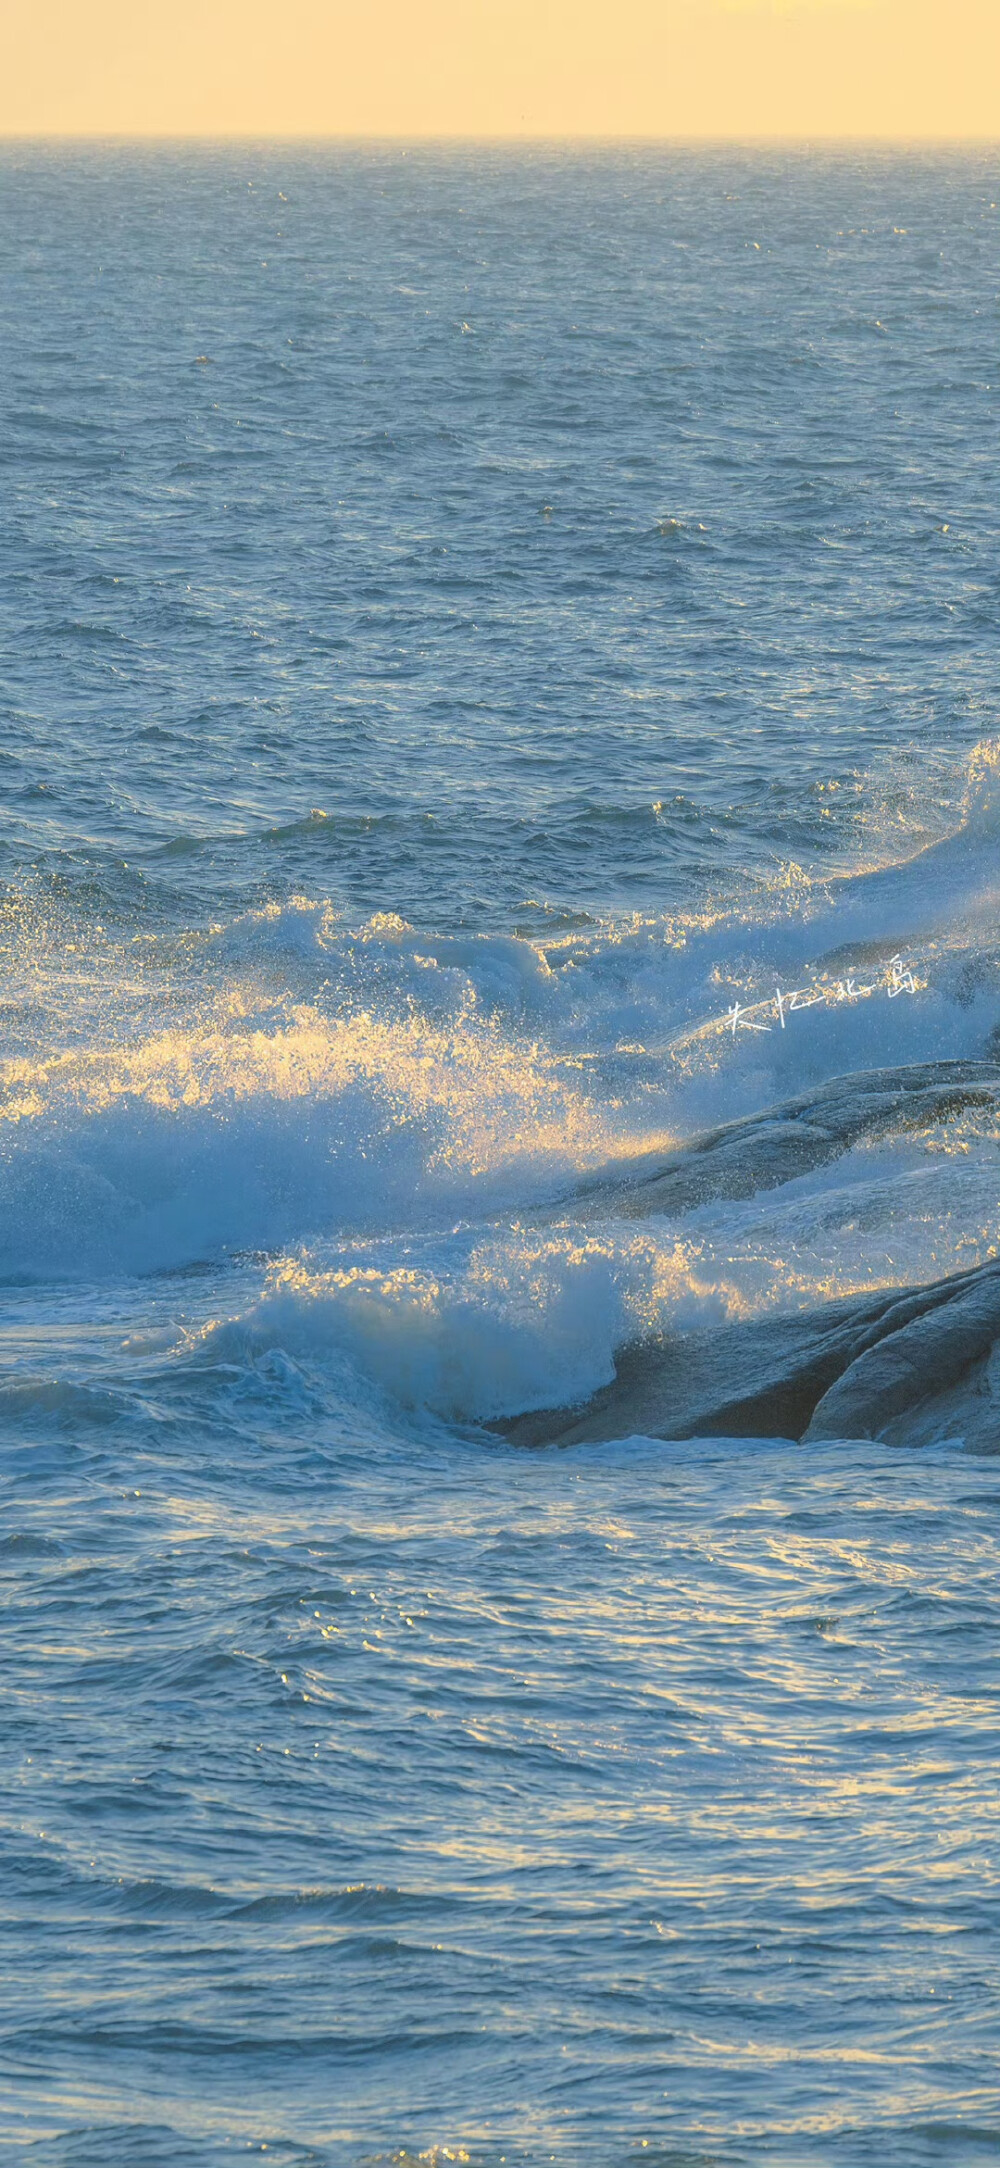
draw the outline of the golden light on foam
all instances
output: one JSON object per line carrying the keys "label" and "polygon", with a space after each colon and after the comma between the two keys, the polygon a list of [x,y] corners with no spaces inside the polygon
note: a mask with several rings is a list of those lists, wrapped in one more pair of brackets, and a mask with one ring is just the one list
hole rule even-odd
{"label": "golden light on foam", "polygon": [[171,1117],[194,1111],[221,1118],[235,1105],[324,1104],[358,1088],[369,1095],[376,1126],[426,1125],[429,1171],[450,1170],[478,1176],[499,1165],[539,1166],[550,1160],[582,1170],[606,1163],[622,1139],[609,1130],[601,1110],[554,1075],[541,1049],[509,1040],[493,1018],[468,1019],[459,1029],[434,1028],[422,1017],[388,1020],[364,1011],[333,1021],[303,1005],[291,1026],[267,1030],[203,1029],[167,1031],[133,1045],[69,1050],[35,1063],[21,1058],[0,1064],[0,1123],[59,1121],[146,1108]]}
{"label": "golden light on foam", "polygon": [[956,138],[1000,136],[1000,8],[993,0],[821,0],[422,0],[286,0],[281,10],[260,0],[175,0],[170,8],[135,7],[133,0],[36,0],[33,6],[6,9],[0,28],[0,131],[11,133],[257,135],[814,137]]}

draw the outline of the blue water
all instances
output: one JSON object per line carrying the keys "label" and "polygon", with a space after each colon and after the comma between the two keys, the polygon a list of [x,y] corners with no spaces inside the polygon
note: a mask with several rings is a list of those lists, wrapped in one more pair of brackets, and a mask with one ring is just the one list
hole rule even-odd
{"label": "blue water", "polygon": [[[888,1136],[765,1196],[640,1223],[588,1216],[576,1192],[598,1172],[843,1070],[983,1050],[1000,1020],[1000,741],[997,736],[996,154],[6,146],[0,155],[0,580],[4,641],[0,734],[0,1281],[3,1613],[1,2150],[40,2168],[200,2168],[247,2153],[309,2168],[802,2164],[979,2163],[1000,2149],[996,1759],[1000,1491],[992,1461],[951,1437],[918,1451],[745,1440],[519,1452],[483,1427],[499,1416],[587,1397],[628,1338],[943,1273],[1000,1251],[997,1119],[981,1109],[923,1136]],[[805,989],[812,1006],[775,1020],[775,987]]]}

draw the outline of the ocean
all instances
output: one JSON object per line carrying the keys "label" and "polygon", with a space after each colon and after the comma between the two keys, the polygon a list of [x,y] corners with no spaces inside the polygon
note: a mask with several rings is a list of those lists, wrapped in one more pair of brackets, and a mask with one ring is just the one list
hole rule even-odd
{"label": "ocean", "polygon": [[960,1432],[912,1443],[724,1436],[527,1448],[493,1426],[598,1393],[624,1348],[940,1278],[1000,1254],[997,1103],[881,1130],[793,1179],[638,1219],[616,1205],[614,1182],[692,1137],[851,1072],[995,1056],[1000,1045],[996,150],[6,144],[0,151],[0,804],[0,1284],[3,1614],[1,2155],[36,2168],[215,2168],[246,2155],[297,2168],[728,2168],[984,2164],[1000,2149],[997,1779],[1000,1482]]}

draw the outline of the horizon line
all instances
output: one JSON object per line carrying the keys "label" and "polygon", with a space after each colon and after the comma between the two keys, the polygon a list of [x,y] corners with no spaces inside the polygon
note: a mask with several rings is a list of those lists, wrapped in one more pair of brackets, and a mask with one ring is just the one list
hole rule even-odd
{"label": "horizon line", "polygon": [[605,146],[614,147],[641,144],[668,148],[769,146],[806,149],[818,144],[824,147],[923,148],[934,147],[1000,149],[1000,133],[884,133],[816,130],[798,134],[785,131],[703,132],[694,133],[639,131],[619,132],[573,131],[449,131],[420,132],[352,130],[191,129],[0,129],[0,144],[157,144],[196,143],[209,145],[235,143],[384,145],[408,148],[491,145]]}

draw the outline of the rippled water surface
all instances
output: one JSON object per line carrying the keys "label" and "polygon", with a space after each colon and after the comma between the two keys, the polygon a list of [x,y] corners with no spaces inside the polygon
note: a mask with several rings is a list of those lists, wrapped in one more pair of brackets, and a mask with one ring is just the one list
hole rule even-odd
{"label": "rippled water surface", "polygon": [[950,1436],[917,1450],[756,1440],[516,1450],[487,1426],[506,1415],[586,1399],[630,1340],[938,1276],[1000,1252],[996,1109],[870,1140],[774,1191],[642,1221],[586,1206],[586,1184],[842,1071],[996,1050],[1000,1010],[1000,740],[997,733],[996,155],[5,147],[0,156],[0,804],[0,1435],[4,1478],[0,2149],[43,2168],[199,2168],[246,2153],[311,2168],[465,2159],[473,2168],[986,2162],[1000,2149],[996,1760],[1000,1539],[995,1462]]}

